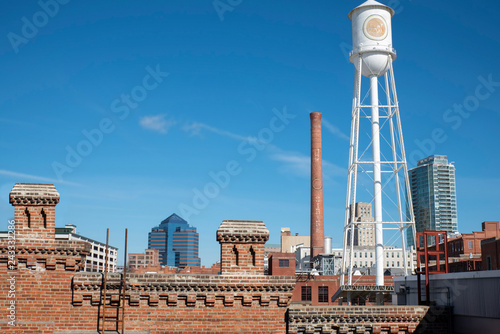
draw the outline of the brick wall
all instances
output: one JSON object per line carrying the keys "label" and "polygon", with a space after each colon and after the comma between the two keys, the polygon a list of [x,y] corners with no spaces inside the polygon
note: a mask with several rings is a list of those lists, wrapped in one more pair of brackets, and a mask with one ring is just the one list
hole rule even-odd
{"label": "brick wall", "polygon": [[[292,304],[299,304],[317,306],[336,305],[340,304],[338,300],[332,302],[332,296],[336,293],[340,286],[340,276],[338,275],[325,276],[319,275],[297,275],[297,281],[292,298]],[[364,276],[354,276],[354,279],[357,285],[376,285],[376,280],[375,276],[362,275]],[[351,301],[356,304],[375,305],[376,301],[372,295],[372,299],[356,298]],[[310,287],[311,295],[311,301],[303,301],[302,291],[303,287]],[[384,284],[387,286],[393,285],[392,276],[384,276]],[[327,299],[320,300],[320,287],[324,287],[322,289],[323,294],[327,293],[328,295]]]}
{"label": "brick wall", "polygon": [[[133,331],[145,331],[152,333],[220,333],[237,328],[242,333],[285,333],[285,312],[290,300],[295,281],[292,277],[266,276],[244,277],[240,275],[230,276],[208,275],[131,274],[128,278],[125,313],[127,329]],[[100,273],[79,273],[74,276],[72,287],[73,305],[86,313],[93,314],[88,310],[97,309],[99,302],[102,282]],[[120,286],[120,274],[108,274],[108,305],[118,298]]]}
{"label": "brick wall", "polygon": [[271,253],[268,257],[268,275],[295,275],[296,264],[295,253]]}
{"label": "brick wall", "polygon": [[294,306],[290,306],[287,314],[288,322],[288,334],[295,334],[310,333],[325,334],[348,333],[355,334],[378,333],[450,333],[449,328],[449,312],[440,312],[439,317],[433,316],[432,309],[426,306],[328,306],[324,307],[318,306]]}
{"label": "brick wall", "polygon": [[[285,314],[295,286],[295,278],[291,276],[264,276],[264,244],[270,235],[262,222],[244,221],[224,221],[217,232],[217,239],[221,244],[222,256],[220,268],[215,266],[209,270],[221,271],[223,275],[165,274],[143,274],[133,273],[127,276],[125,299],[125,327],[128,333],[286,333]],[[0,241],[0,310],[0,333],[97,333],[98,319],[103,312],[102,301],[110,307],[119,305],[121,288],[121,274],[107,273],[106,298],[103,299],[103,277],[101,273],[90,273],[80,272],[91,246],[85,242],[55,240],[53,212],[60,196],[52,185],[16,184],[10,197],[15,210],[16,237],[15,266],[9,267],[9,240]],[[15,327],[9,324],[10,306],[14,302]],[[108,318],[116,314],[117,308],[105,311]],[[39,218],[42,209],[48,214],[45,221]],[[106,330],[116,329],[116,324],[109,322]],[[11,298],[8,293],[12,285],[14,289]]]}
{"label": "brick wall", "polygon": [[495,237],[481,241],[482,259],[482,270],[500,270],[500,239]]}

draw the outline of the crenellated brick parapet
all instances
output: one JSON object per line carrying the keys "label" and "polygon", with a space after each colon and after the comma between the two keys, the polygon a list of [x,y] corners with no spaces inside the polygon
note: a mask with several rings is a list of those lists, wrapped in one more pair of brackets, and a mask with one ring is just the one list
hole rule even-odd
{"label": "crenellated brick parapet", "polygon": [[[150,274],[127,274],[127,289],[124,297],[129,306],[167,306],[209,308],[214,307],[232,307],[236,305],[240,306],[267,307],[271,306],[284,308],[289,305],[295,285],[295,278],[291,276],[272,276],[255,277],[207,275],[188,275]],[[91,305],[98,306],[102,283],[102,274],[81,272],[75,275],[72,282],[73,306]],[[114,273],[107,276],[107,293],[109,302],[113,303],[119,294],[121,287],[121,274]]]}
{"label": "crenellated brick parapet", "polygon": [[269,232],[262,221],[246,221],[224,220],[217,231],[217,240],[222,243],[265,243],[269,238]]}
{"label": "crenellated brick parapet", "polygon": [[54,206],[59,203],[60,196],[58,192],[53,184],[25,183],[17,183],[13,188],[9,196],[9,202],[14,206],[36,206],[49,205]]}
{"label": "crenellated brick parapet", "polygon": [[[16,244],[14,266],[9,265],[10,269],[18,268],[53,270],[79,271],[84,266],[85,257],[90,253],[90,244],[81,241],[25,239]],[[7,239],[0,241],[0,263],[8,263],[9,258],[9,244]]]}
{"label": "crenellated brick parapet", "polygon": [[288,310],[288,334],[295,334],[317,333],[326,334],[351,333],[355,334],[376,333],[413,333],[417,332],[428,333],[447,333],[449,319],[443,316],[439,319],[433,318],[432,321],[425,321],[429,316],[430,307],[426,306],[327,306],[321,307],[299,306],[291,306]]}

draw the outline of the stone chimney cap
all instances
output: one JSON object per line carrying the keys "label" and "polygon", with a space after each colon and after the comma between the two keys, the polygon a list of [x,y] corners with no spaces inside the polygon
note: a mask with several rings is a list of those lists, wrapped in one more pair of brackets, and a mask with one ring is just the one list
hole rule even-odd
{"label": "stone chimney cap", "polygon": [[242,220],[238,221],[234,220],[224,220],[217,230],[217,240],[220,242],[238,242],[247,243],[252,242],[265,243],[269,238],[269,232],[262,221],[246,221]]}
{"label": "stone chimney cap", "polygon": [[10,194],[9,198],[9,202],[13,205],[54,205],[58,204],[60,196],[53,184],[29,183],[16,183],[13,188]]}

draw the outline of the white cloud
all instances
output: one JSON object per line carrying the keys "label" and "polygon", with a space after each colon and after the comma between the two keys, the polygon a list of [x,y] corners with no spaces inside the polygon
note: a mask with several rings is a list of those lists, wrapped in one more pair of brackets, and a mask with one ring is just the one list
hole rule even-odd
{"label": "white cloud", "polygon": [[57,184],[57,183],[75,186],[81,186],[80,184],[71,182],[54,179],[33,175],[21,173],[5,170],[0,170],[0,175],[4,175],[10,177],[18,179],[17,182],[23,182],[23,179],[33,180],[50,183]]}
{"label": "white cloud", "polygon": [[342,132],[339,128],[329,122],[325,119],[323,119],[322,122],[325,128],[331,133],[341,139],[343,139],[349,141],[349,136],[348,136]]}
{"label": "white cloud", "polygon": [[[284,151],[271,143],[262,143],[266,148],[267,156],[271,159],[282,163],[280,169],[285,172],[304,177],[310,177],[310,156],[300,153]],[[193,136],[202,136],[204,131],[210,132],[233,139],[240,141],[246,141],[252,143],[258,143],[259,141],[258,137],[248,136],[242,136],[228,131],[222,130],[202,123],[194,122],[184,126],[183,130]],[[347,173],[346,169],[338,166],[323,159],[323,174],[325,178],[340,177],[344,177]],[[342,138],[343,133],[338,130],[336,134]],[[329,123],[328,123],[332,129],[337,129]],[[348,136],[343,135],[348,139]]]}
{"label": "white cloud", "polygon": [[[284,171],[290,172],[296,175],[304,177],[310,177],[310,156],[307,156],[300,153],[290,152],[283,152],[276,153],[271,156],[271,159],[284,163],[282,167]],[[323,175],[325,178],[338,177],[342,177],[347,175],[346,169],[325,160],[323,160]]]}
{"label": "white cloud", "polygon": [[165,119],[167,115],[165,114],[161,114],[159,115],[149,116],[145,116],[140,119],[140,125],[145,129],[157,132],[162,134],[166,134],[170,129],[170,128],[177,123],[172,119],[169,120]]}
{"label": "white cloud", "polygon": [[257,141],[257,138],[249,136],[243,136],[224,130],[219,129],[202,123],[194,122],[191,124],[183,126],[183,130],[187,132],[193,136],[202,136],[202,130],[204,130],[220,135],[231,138],[236,140],[243,141],[253,142]]}

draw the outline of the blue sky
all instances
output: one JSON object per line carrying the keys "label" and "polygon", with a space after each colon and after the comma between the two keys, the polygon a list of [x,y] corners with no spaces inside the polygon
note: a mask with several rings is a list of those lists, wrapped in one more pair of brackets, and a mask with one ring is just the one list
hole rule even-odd
{"label": "blue sky", "polygon": [[[333,237],[334,248],[341,246],[346,184],[353,75],[353,67],[346,58],[351,42],[351,24],[346,14],[362,1],[145,1],[61,1],[40,1],[7,2],[0,12],[0,117],[0,230],[14,214],[7,197],[15,182],[54,182],[62,197],[56,211],[56,225],[76,224],[79,233],[104,242],[106,227],[110,228],[111,244],[123,249],[124,228],[129,228],[129,252],[142,252],[147,246],[147,232],[174,212],[188,220],[200,232],[200,254],[203,265],[210,265],[219,259],[219,247],[214,235],[223,219],[263,220],[271,234],[269,243],[279,243],[280,226],[307,236],[309,232],[309,112],[323,112],[323,133],[325,234]],[[383,1],[397,10],[393,22],[393,43],[399,55],[394,65],[409,167],[414,167],[417,159],[433,154],[445,154],[456,166],[459,231],[479,230],[482,220],[499,220],[500,184],[499,167],[500,84],[498,20],[498,1],[465,2]],[[433,142],[431,133],[440,128],[446,139]]]}

